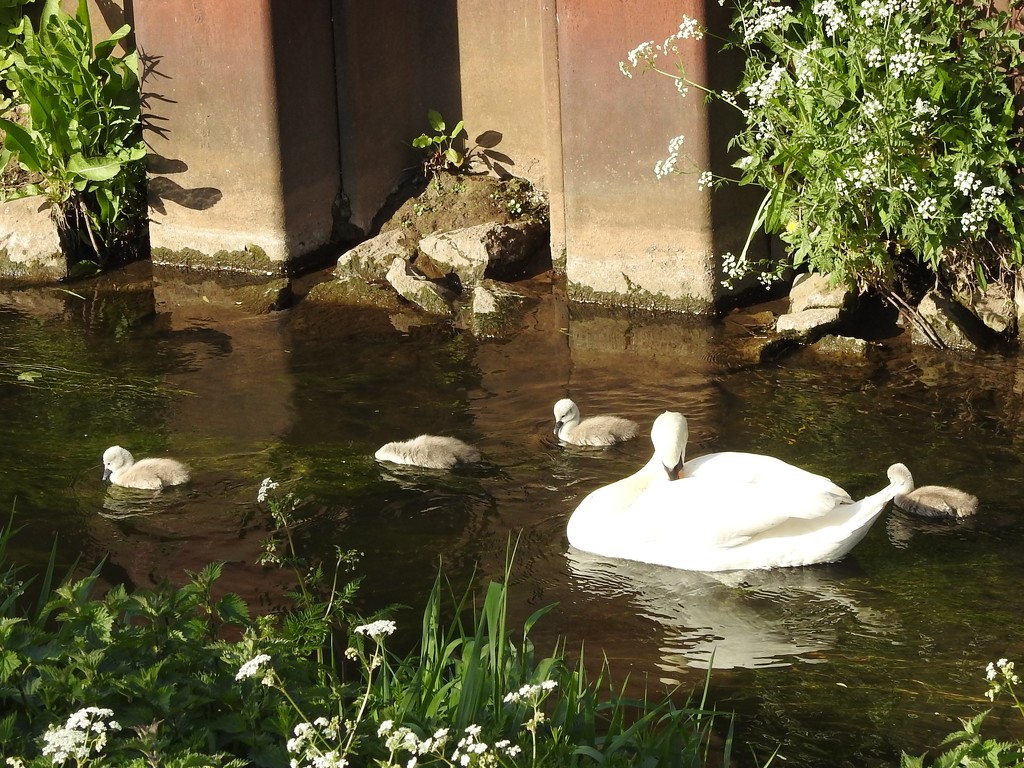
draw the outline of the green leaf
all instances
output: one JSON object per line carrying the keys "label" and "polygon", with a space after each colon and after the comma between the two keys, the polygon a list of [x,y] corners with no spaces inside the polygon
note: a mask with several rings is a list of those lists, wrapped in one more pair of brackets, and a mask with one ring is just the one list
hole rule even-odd
{"label": "green leaf", "polygon": [[445,155],[449,162],[457,166],[461,166],[463,162],[463,156],[458,151],[450,147],[445,150]]}
{"label": "green leaf", "polygon": [[428,109],[428,120],[434,131],[443,132],[445,129],[445,122],[440,113],[433,109]]}
{"label": "green leaf", "polygon": [[120,172],[123,164],[117,158],[109,157],[87,158],[76,152],[70,158],[68,165],[69,172],[88,180],[99,182],[110,180]]}
{"label": "green leaf", "polygon": [[5,144],[6,148],[17,152],[19,161],[29,171],[38,172],[42,170],[34,135],[17,123],[5,118],[0,118],[0,128],[6,133]]}
{"label": "green leaf", "polygon": [[42,376],[41,372],[33,371],[24,371],[18,375],[17,380],[31,383]]}

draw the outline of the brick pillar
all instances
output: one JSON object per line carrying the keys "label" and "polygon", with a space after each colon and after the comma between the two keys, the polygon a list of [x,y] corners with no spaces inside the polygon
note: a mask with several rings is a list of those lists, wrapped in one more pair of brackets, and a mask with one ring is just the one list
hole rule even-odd
{"label": "brick pillar", "polygon": [[150,177],[151,239],[154,262],[213,268],[273,272],[285,271],[289,262],[316,251],[331,240],[333,210],[340,184],[333,36],[330,0],[294,3],[259,0],[230,4],[219,0],[133,0],[134,19],[140,62]]}

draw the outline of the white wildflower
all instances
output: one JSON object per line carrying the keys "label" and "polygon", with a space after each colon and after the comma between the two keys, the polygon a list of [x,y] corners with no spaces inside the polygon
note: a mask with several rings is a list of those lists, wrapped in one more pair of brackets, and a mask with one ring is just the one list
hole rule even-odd
{"label": "white wildflower", "polygon": [[928,196],[921,200],[917,207],[917,212],[925,221],[932,218],[938,213],[938,207],[936,198]]}
{"label": "white wildflower", "polygon": [[765,3],[753,6],[756,15],[746,26],[744,30],[744,37],[746,42],[752,42],[759,36],[769,31],[781,28],[786,18],[791,15],[790,10],[787,6],[779,4]]}
{"label": "white wildflower", "polygon": [[257,497],[257,501],[262,504],[266,501],[269,491],[273,490],[279,487],[279,483],[273,482],[271,478],[267,477],[262,482]]}
{"label": "white wildflower", "polygon": [[43,736],[44,745],[42,751],[43,756],[50,757],[52,763],[56,765],[61,764],[72,758],[80,762],[94,753],[100,754],[107,743],[107,733],[121,730],[119,723],[112,719],[105,723],[105,718],[112,718],[113,712],[108,708],[86,707],[74,713],[68,718],[63,727],[51,726]]}
{"label": "white wildflower", "polygon": [[256,677],[262,667],[271,660],[270,656],[264,653],[256,656],[246,662],[241,666],[236,674],[235,679],[240,681],[248,678]]}
{"label": "white wildflower", "polygon": [[830,37],[835,35],[835,33],[846,26],[848,21],[848,16],[839,6],[837,0],[822,0],[813,6],[812,11],[815,15],[822,19],[825,33]]}
{"label": "white wildflower", "polygon": [[706,171],[701,173],[698,182],[698,190],[702,190],[713,186],[714,176],[711,171]]}
{"label": "white wildflower", "polygon": [[744,88],[744,92],[752,107],[761,107],[766,105],[777,93],[786,71],[783,65],[776,62],[765,76]]}
{"label": "white wildflower", "polygon": [[870,95],[865,97],[862,106],[862,110],[866,118],[870,120],[875,118],[876,115],[882,111],[883,107],[882,103],[875,97]]}
{"label": "white wildflower", "polygon": [[966,196],[971,196],[981,185],[981,181],[973,171],[957,171],[954,175],[954,185],[960,192]]}
{"label": "white wildflower", "polygon": [[354,629],[354,633],[365,635],[373,639],[377,640],[382,637],[392,635],[396,628],[395,621],[389,620],[378,620],[369,624],[358,626]]}

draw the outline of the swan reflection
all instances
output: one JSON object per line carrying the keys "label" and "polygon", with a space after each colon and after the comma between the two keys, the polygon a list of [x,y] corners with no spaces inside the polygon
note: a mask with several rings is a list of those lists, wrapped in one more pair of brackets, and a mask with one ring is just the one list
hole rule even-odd
{"label": "swan reflection", "polygon": [[841,585],[832,573],[835,566],[707,573],[681,570],[629,561],[602,558],[570,547],[566,557],[576,588],[600,599],[628,596],[636,607],[638,616],[654,621],[664,628],[661,667],[667,671],[678,671],[688,667],[706,669],[710,664],[719,669],[780,667],[798,663],[820,663],[843,631],[880,635],[888,634],[896,624],[892,617],[861,605],[853,591]]}

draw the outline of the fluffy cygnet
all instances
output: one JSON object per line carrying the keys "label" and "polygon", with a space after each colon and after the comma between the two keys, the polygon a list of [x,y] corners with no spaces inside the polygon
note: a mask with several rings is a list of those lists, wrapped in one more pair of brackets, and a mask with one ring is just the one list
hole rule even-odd
{"label": "fluffy cygnet", "polygon": [[427,468],[448,469],[458,465],[478,462],[481,457],[479,450],[457,438],[424,434],[409,440],[387,443],[377,450],[374,456],[378,460]]}
{"label": "fluffy cygnet", "polygon": [[908,493],[897,495],[894,499],[894,504],[904,511],[917,516],[929,518],[952,518],[956,519],[970,517],[977,513],[979,502],[977,497],[958,488],[943,486],[930,485],[914,489]]}
{"label": "fluffy cygnet", "polygon": [[130,452],[122,447],[115,445],[107,449],[103,454],[103,480],[108,480],[118,486],[140,489],[158,490],[166,487],[187,483],[190,479],[190,471],[187,466],[176,460],[167,458],[146,458],[136,462]]}
{"label": "fluffy cygnet", "polygon": [[579,408],[571,399],[565,398],[556,402],[553,409],[555,420],[554,434],[563,442],[581,446],[606,446],[636,437],[639,432],[639,425],[634,421],[616,416],[594,416],[581,420]]}

